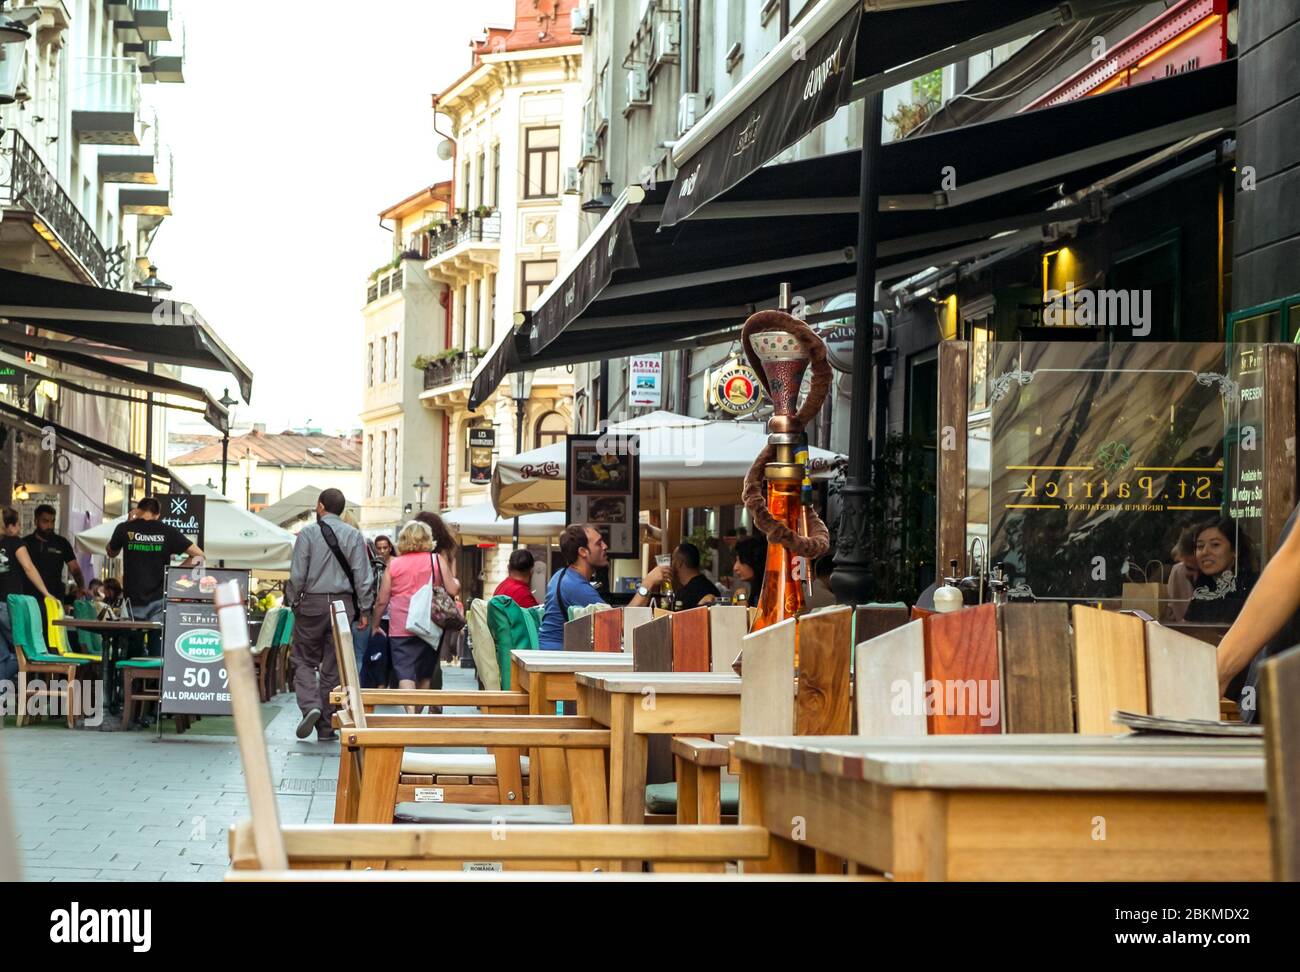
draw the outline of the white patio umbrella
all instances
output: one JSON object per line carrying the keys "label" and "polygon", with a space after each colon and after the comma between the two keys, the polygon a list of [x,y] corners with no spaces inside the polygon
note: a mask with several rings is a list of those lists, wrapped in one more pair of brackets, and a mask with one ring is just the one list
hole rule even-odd
{"label": "white patio umbrella", "polygon": [[[293,534],[246,510],[226,497],[204,487],[195,487],[194,492],[206,496],[204,551],[210,566],[223,560],[225,567],[263,571],[285,571],[289,569],[294,541]],[[89,529],[76,535],[76,542],[93,554],[106,555],[106,548],[115,528],[126,517],[120,517],[115,520]]]}
{"label": "white patio umbrella", "polygon": [[[641,483],[640,497],[642,509],[678,509],[738,504],[744,476],[766,443],[767,435],[763,423],[698,419],[657,410],[646,415],[609,426],[609,433],[638,433]],[[493,506],[503,517],[532,512],[565,511],[565,482],[567,467],[564,441],[497,461],[491,488]],[[830,478],[846,457],[815,448],[810,449],[809,466],[813,480]]]}
{"label": "white patio umbrella", "polygon": [[[491,504],[486,502],[449,509],[440,516],[452,532],[458,534],[461,545],[512,539],[513,535],[514,518],[501,519]],[[559,537],[565,527],[564,512],[530,513],[519,517],[520,539],[523,543],[549,543]]]}

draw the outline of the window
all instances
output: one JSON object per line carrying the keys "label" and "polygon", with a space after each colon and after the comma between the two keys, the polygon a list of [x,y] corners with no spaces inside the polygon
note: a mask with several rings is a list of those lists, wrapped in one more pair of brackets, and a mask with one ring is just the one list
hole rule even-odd
{"label": "window", "polygon": [[466,336],[464,349],[467,353],[478,344],[478,282],[474,281],[467,287],[468,299],[466,318]]}
{"label": "window", "polygon": [[389,496],[388,483],[388,468],[389,454],[388,433],[386,430],[380,433],[381,437],[380,495],[380,496]]}
{"label": "window", "polygon": [[541,416],[535,425],[535,447],[540,448],[555,443],[563,441],[568,431],[568,426],[562,415],[558,412],[550,411]]}
{"label": "window", "polygon": [[493,166],[492,189],[492,204],[495,208],[499,208],[500,204],[500,176],[501,154],[499,143],[493,146]]}
{"label": "window", "polygon": [[381,349],[380,353],[381,363],[381,383],[387,382],[388,378],[388,336],[381,337]]}
{"label": "window", "polygon": [[525,132],[525,175],[524,198],[544,198],[559,195],[559,157],[560,131],[559,127],[528,128]]}
{"label": "window", "polygon": [[462,189],[461,193],[462,199],[462,209],[468,209],[470,206],[470,192],[471,166],[470,159],[466,158],[463,163],[463,168]]}
{"label": "window", "polygon": [[557,260],[541,260],[539,261],[524,261],[521,266],[521,310],[525,310],[531,307],[547,286],[554,278],[558,270]]}
{"label": "window", "polygon": [[463,285],[460,289],[460,308],[461,312],[460,327],[461,339],[460,346],[463,351],[468,345],[470,338],[470,332],[468,328],[468,287]]}
{"label": "window", "polygon": [[366,383],[366,387],[373,387],[374,383],[374,361],[375,351],[374,342],[372,341],[367,344]]}
{"label": "window", "polygon": [[392,358],[392,362],[390,374],[391,380],[397,380],[400,374],[398,366],[399,356],[399,351],[398,332],[394,331],[391,335],[390,343]]}
{"label": "window", "polygon": [[392,462],[391,485],[392,483],[391,495],[400,495],[401,490],[398,485],[400,481],[399,474],[399,433],[397,427],[391,431],[392,441]]}
{"label": "window", "polygon": [[495,325],[496,283],[497,277],[496,273],[490,273],[487,278],[487,303],[488,309],[486,327],[487,339],[485,343],[489,347],[495,339],[494,330]]}
{"label": "window", "polygon": [[263,492],[249,492],[249,511],[256,512],[265,508],[269,505],[268,500],[268,494]]}
{"label": "window", "polygon": [[477,157],[477,205],[486,205],[487,201],[484,194],[486,172],[485,157],[484,153],[480,152]]}
{"label": "window", "polygon": [[365,474],[366,494],[368,497],[376,495],[374,488],[375,454],[375,437],[372,432],[366,435],[367,441],[365,463]]}

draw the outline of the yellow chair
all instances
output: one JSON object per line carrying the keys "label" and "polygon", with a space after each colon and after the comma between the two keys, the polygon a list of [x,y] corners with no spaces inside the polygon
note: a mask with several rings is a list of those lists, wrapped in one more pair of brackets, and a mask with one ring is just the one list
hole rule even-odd
{"label": "yellow chair", "polygon": [[44,602],[48,621],[46,642],[53,653],[63,657],[76,660],[97,662],[102,661],[102,656],[98,654],[76,652],[72,650],[68,638],[68,630],[54,623],[64,618],[64,610],[61,602],[52,597],[45,597]]}

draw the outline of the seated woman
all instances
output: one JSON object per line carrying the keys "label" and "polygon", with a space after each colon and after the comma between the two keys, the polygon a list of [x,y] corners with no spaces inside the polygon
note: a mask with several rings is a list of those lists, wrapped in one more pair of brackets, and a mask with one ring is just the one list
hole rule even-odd
{"label": "seated woman", "polygon": [[1196,556],[1201,575],[1194,586],[1184,619],[1191,623],[1229,623],[1236,620],[1255,580],[1249,538],[1239,534],[1236,524],[1231,518],[1226,517],[1201,526],[1196,533]]}
{"label": "seated woman", "polygon": [[1178,542],[1171,552],[1171,558],[1174,563],[1167,582],[1168,612],[1170,620],[1177,622],[1183,621],[1195,587],[1201,577],[1196,547],[1197,528],[1189,527],[1182,532]]}
{"label": "seated woman", "polygon": [[767,552],[767,543],[765,538],[760,535],[741,538],[735,545],[736,559],[733,568],[733,603],[755,606],[758,604],[765,567]]}

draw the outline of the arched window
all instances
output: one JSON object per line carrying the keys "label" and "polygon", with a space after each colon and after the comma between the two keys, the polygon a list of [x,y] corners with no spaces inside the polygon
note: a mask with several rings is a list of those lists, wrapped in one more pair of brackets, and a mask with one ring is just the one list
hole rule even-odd
{"label": "arched window", "polygon": [[568,424],[563,415],[555,411],[550,411],[540,416],[535,425],[535,441],[536,447],[540,448],[563,440],[569,430]]}

